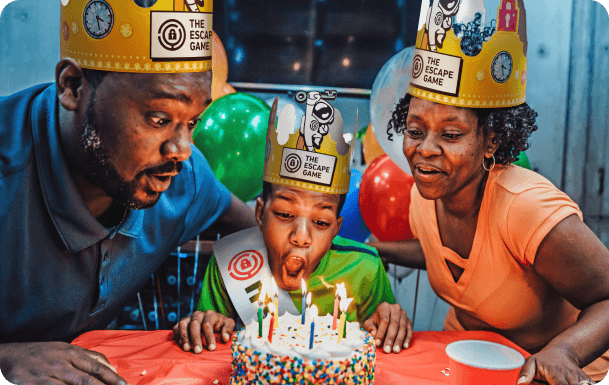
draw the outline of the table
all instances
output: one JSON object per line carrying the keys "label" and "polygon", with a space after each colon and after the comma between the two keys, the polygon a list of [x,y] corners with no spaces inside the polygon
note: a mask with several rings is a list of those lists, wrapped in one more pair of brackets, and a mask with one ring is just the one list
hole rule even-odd
{"label": "table", "polygon": [[[102,330],[85,333],[74,340],[73,344],[104,354],[122,377],[132,385],[139,384],[209,384],[228,385],[231,372],[231,362],[230,343],[226,344],[219,342],[215,352],[204,351],[198,355],[183,351],[172,341],[172,331],[120,331]],[[505,338],[493,332],[475,331],[471,332],[415,332],[410,347],[398,354],[387,354],[377,349],[377,358],[375,384],[380,385],[398,384],[403,385],[437,385],[450,384],[450,377],[441,372],[448,367],[448,358],[445,352],[446,345],[457,340],[476,339],[500,343],[511,347],[521,352],[526,359],[529,354]]]}

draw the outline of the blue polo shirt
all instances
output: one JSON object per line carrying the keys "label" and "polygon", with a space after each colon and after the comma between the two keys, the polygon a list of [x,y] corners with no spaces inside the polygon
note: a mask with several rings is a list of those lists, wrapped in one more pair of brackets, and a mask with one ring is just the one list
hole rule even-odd
{"label": "blue polo shirt", "polygon": [[184,162],[182,171],[175,177],[156,205],[149,209],[129,211],[119,226],[107,229],[94,218],[81,197],[69,170],[60,139],[58,117],[58,105],[55,85],[46,84],[33,87],[10,96],[0,98],[0,341],[69,341],[86,331],[105,328],[132,299],[172,250],[196,236],[229,209],[231,198],[230,193],[214,176],[202,154],[194,147],[190,158]]}

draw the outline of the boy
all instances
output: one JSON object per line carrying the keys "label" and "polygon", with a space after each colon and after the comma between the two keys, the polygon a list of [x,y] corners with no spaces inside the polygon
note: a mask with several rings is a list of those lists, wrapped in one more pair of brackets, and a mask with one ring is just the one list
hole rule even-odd
{"label": "boy", "polygon": [[347,320],[359,322],[377,338],[377,347],[383,342],[386,353],[408,347],[412,334],[412,325],[405,312],[395,302],[384,267],[375,249],[366,245],[337,236],[342,220],[339,215],[348,189],[352,151],[342,137],[342,118],[318,92],[310,92],[307,96],[307,111],[302,120],[300,133],[292,135],[289,128],[294,126],[294,107],[288,104],[279,115],[279,130],[275,130],[276,101],[269,122],[262,197],[257,199],[255,212],[258,226],[222,239],[214,244],[214,255],[209,263],[197,312],[183,319],[174,328],[174,338],[183,349],[201,353],[201,334],[203,330],[208,349],[213,350],[215,346],[214,331],[221,332],[223,342],[227,342],[238,318],[247,323],[256,315],[261,290],[274,297],[273,279],[278,288],[279,313],[300,314],[303,296],[300,283],[304,282],[321,314],[332,314],[337,284],[344,283],[347,288],[347,296],[355,298],[347,310]]}

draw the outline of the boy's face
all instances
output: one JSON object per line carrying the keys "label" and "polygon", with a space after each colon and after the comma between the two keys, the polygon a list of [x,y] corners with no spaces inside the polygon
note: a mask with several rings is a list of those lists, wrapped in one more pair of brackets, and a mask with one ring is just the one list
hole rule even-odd
{"label": "boy's face", "polygon": [[337,212],[340,199],[339,195],[316,192],[274,184],[272,191],[266,202],[259,197],[256,204],[256,215],[267,249],[270,268],[278,286],[282,289],[288,291],[301,289],[301,278],[306,280],[317,267],[322,258],[329,249],[334,238],[338,234],[342,221],[342,217],[337,217]]}

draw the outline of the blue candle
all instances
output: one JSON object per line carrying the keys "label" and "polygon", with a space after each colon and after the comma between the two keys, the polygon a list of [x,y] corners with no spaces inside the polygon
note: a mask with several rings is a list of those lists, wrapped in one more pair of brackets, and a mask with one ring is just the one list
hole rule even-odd
{"label": "blue candle", "polygon": [[310,335],[310,347],[308,348],[312,349],[313,348],[314,340],[314,335],[315,321],[318,314],[318,310],[316,306],[317,305],[312,305],[310,311],[311,324]]}
{"label": "blue candle", "polygon": [[302,325],[306,324],[305,323],[306,305],[306,296],[307,294],[306,289],[306,285],[304,279],[301,279],[302,285]]}

